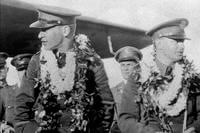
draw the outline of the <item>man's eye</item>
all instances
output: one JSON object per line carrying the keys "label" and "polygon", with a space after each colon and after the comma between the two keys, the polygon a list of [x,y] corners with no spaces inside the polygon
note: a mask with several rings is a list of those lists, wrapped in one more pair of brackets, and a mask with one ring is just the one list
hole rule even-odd
{"label": "man's eye", "polygon": [[41,31],[44,32],[45,32],[51,28],[52,27],[47,27],[49,28],[42,28]]}
{"label": "man's eye", "polygon": [[50,29],[55,27],[57,25],[55,25],[45,28],[41,28],[41,31],[44,32]]}
{"label": "man's eye", "polygon": [[184,39],[174,39],[177,43],[182,42],[180,43],[184,42]]}
{"label": "man's eye", "polygon": [[44,28],[40,29],[40,31],[45,32],[46,30],[47,29]]}

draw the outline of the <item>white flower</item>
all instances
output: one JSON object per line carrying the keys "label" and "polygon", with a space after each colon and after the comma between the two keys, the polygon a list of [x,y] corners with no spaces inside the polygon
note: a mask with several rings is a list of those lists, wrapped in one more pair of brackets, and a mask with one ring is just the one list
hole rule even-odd
{"label": "white flower", "polygon": [[37,111],[35,111],[35,116],[37,116],[39,112]]}
{"label": "white flower", "polygon": [[89,42],[89,38],[85,35],[84,34],[80,34],[75,37],[76,42],[80,44],[84,44],[88,42]]}
{"label": "white flower", "polygon": [[44,110],[40,112],[38,116],[39,118],[43,118],[45,116],[46,112],[46,110],[45,112]]}
{"label": "white flower", "polygon": [[79,48],[80,49],[84,49],[88,47],[86,46],[90,44],[88,42],[90,41],[88,37],[87,36],[83,34],[78,34],[80,35],[75,36],[75,40],[79,45],[80,43]]}

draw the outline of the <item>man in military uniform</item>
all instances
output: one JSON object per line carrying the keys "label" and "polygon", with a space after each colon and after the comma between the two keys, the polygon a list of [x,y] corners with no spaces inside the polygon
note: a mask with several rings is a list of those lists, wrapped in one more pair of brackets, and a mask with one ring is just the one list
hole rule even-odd
{"label": "man in military uniform", "polygon": [[[147,32],[147,33],[153,40],[154,49],[154,53],[153,57],[149,56],[148,58],[148,62],[141,66],[141,77],[139,80],[129,79],[125,87],[122,99],[119,117],[119,127],[123,133],[150,133],[163,132],[176,133],[200,133],[200,97],[196,96],[195,102],[191,102],[189,97],[188,102],[184,92],[178,92],[173,90],[179,90],[179,88],[176,88],[178,84],[183,84],[182,79],[183,81],[182,74],[184,68],[181,69],[177,66],[181,66],[180,62],[184,60],[183,54],[184,50],[184,46],[183,42],[188,39],[185,35],[184,29],[188,24],[188,19],[177,19],[162,24],[158,26]],[[162,119],[160,115],[154,118],[150,117],[148,113],[154,112],[151,110],[147,112],[149,108],[144,107],[149,105],[143,103],[147,102],[149,97],[144,97],[147,92],[143,87],[155,84],[155,91],[157,91],[160,95],[164,95],[169,92],[175,92],[168,95],[164,97],[166,98],[162,100],[158,99],[158,105],[164,102],[169,101],[169,103],[162,106],[165,110],[169,118],[165,121],[159,121],[158,117]],[[161,93],[156,90],[163,91],[156,87],[160,84],[154,82],[159,80],[162,81],[165,77],[167,86],[163,85],[164,88],[165,86],[167,91]],[[151,75],[153,71],[160,75],[161,79],[151,81],[150,77],[157,76],[155,75]],[[187,125],[185,126],[186,122],[184,118],[184,110],[187,102],[187,114]],[[148,96],[154,96],[153,99],[160,98],[162,99],[162,96],[155,97],[156,94],[150,92]],[[165,127],[161,124],[168,122],[169,120],[168,126]],[[173,89],[169,88],[172,83],[175,83],[172,88]],[[180,103],[177,101],[185,101],[185,103]],[[171,110],[177,114],[170,115],[172,114]],[[181,81],[176,83],[174,80]],[[184,100],[179,100],[180,98],[184,98]],[[157,108],[157,111],[160,111],[160,108]],[[181,93],[184,93],[184,95],[180,96]],[[172,102],[172,101],[175,97],[176,100]],[[145,84],[143,83],[153,83],[151,84]],[[193,80],[190,80],[191,85]],[[153,110],[156,112],[156,109]],[[181,78],[181,80],[177,79]],[[177,108],[173,108],[177,106]],[[172,98],[169,100],[167,99]],[[188,82],[188,80],[185,81]]]}
{"label": "man in military uniform", "polygon": [[10,86],[8,85],[6,80],[8,69],[7,65],[6,64],[6,60],[8,56],[8,54],[4,52],[0,52],[0,132],[11,133],[15,132],[14,131],[13,125],[14,115],[14,102],[15,90],[15,86]]}
{"label": "man in military uniform", "polygon": [[23,76],[28,66],[30,60],[32,56],[32,54],[26,53],[25,54],[21,54],[17,55],[11,60],[11,64],[16,68],[18,75],[19,81],[19,85],[18,85],[19,87],[22,81]]}
{"label": "man in military uniform", "polygon": [[[44,82],[50,75],[50,83],[42,82],[44,84],[52,85],[55,87],[61,85],[70,90],[63,90],[67,93],[72,93],[70,86],[79,87],[86,86],[86,88],[89,88],[88,93],[94,89],[98,90],[98,95],[100,96],[99,100],[94,100],[94,104],[91,105],[98,107],[96,108],[102,107],[100,114],[91,114],[89,124],[85,130],[79,131],[79,127],[71,130],[71,124],[70,126],[72,115],[79,112],[70,112],[69,109],[62,105],[70,103],[70,98],[67,103],[59,99],[66,97],[58,97],[57,100],[60,104],[59,108],[63,108],[67,110],[61,110],[57,113],[61,114],[59,122],[60,122],[59,127],[55,127],[53,131],[47,129],[44,131],[51,132],[59,132],[64,133],[79,132],[104,133],[109,132],[110,126],[113,118],[114,110],[113,106],[114,102],[112,94],[109,88],[107,75],[106,75],[103,64],[98,55],[96,55],[91,58],[87,58],[83,59],[79,54],[85,54],[85,52],[80,52],[79,49],[84,49],[87,53],[91,53],[91,48],[85,47],[87,44],[87,38],[82,36],[80,40],[76,38],[75,34],[76,26],[76,17],[81,14],[75,11],[62,8],[55,7],[49,6],[38,6],[37,9],[39,14],[38,16],[38,20],[30,25],[31,28],[36,28],[41,30],[38,36],[42,43],[41,51],[34,55],[33,56],[29,64],[27,71],[24,76],[22,82],[20,90],[16,97],[16,109],[15,128],[17,133],[28,133],[43,132],[39,126],[41,127],[43,123],[39,123],[34,120],[34,113],[36,114],[39,112],[33,112],[33,106],[39,111],[38,105],[37,103],[42,101],[36,99],[40,98],[46,98],[44,97],[39,97],[43,91],[35,88],[36,83],[39,83],[34,79],[40,79]],[[86,77],[82,79],[87,84],[82,84],[82,81],[79,81],[80,84],[73,86],[72,82],[74,79],[74,73],[76,78],[80,78],[76,75],[86,72],[84,71],[87,70]],[[55,88],[56,92],[47,88],[51,93],[61,95],[58,91],[63,88]],[[83,70],[75,74],[76,70],[86,68],[84,67],[88,68]],[[81,60],[77,60],[75,65],[74,58],[81,58]],[[85,65],[76,65],[82,63],[88,63]],[[77,42],[84,45],[77,46]],[[81,121],[83,125],[88,124]],[[78,53],[73,49],[78,49]],[[72,118],[79,118],[79,114],[78,116]],[[87,99],[85,102],[92,99]],[[75,126],[80,123],[75,123]],[[99,105],[96,103],[100,101]],[[93,92],[89,95],[92,96]],[[58,85],[57,83],[58,79],[59,81]],[[81,105],[80,107],[85,106]],[[41,115],[38,116],[41,118]],[[77,56],[73,55],[76,54]],[[81,76],[85,75],[78,75]],[[74,71],[75,66],[75,72]]]}
{"label": "man in military uniform", "polygon": [[120,64],[120,68],[123,79],[123,81],[119,83],[119,84],[112,88],[111,89],[112,92],[114,97],[116,107],[115,110],[115,115],[113,125],[111,132],[114,133],[120,133],[120,131],[117,124],[118,117],[118,113],[121,100],[121,96],[125,85],[129,77],[130,76],[134,76],[140,71],[140,67],[139,62],[140,62],[142,58],[142,54],[139,49],[138,49],[134,47],[129,46],[125,46],[125,47],[119,49],[115,54],[115,60]]}

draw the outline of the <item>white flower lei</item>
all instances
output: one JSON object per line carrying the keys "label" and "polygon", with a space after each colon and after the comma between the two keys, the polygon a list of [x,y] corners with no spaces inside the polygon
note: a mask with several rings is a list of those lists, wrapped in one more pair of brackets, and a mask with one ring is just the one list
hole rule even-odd
{"label": "white flower lei", "polygon": [[[74,47],[73,51],[69,51],[64,54],[66,54],[65,63],[65,67],[59,68],[55,53],[53,51],[45,50],[42,46],[40,56],[40,64],[41,74],[39,79],[35,79],[37,83],[36,82],[35,88],[39,87],[40,91],[41,90],[36,102],[37,104],[37,108],[35,112],[35,119],[40,125],[36,132],[48,130],[54,130],[62,126],[60,123],[60,116],[63,112],[63,110],[70,109],[71,111],[69,130],[74,131],[77,129],[81,131],[85,131],[87,127],[89,120],[91,106],[93,106],[93,99],[98,93],[95,88],[90,95],[86,90],[86,79],[87,81],[86,75],[88,67],[88,62],[86,61],[87,57],[95,57],[96,53],[92,47],[86,35],[80,34],[75,36],[74,41]],[[64,101],[62,107],[58,104],[60,99]],[[97,62],[90,62],[95,64]],[[50,109],[53,108],[53,110]]]}
{"label": "white flower lei", "polygon": [[49,73],[50,79],[50,85],[51,85],[49,89],[55,94],[57,95],[67,90],[68,91],[72,90],[74,84],[75,70],[76,65],[75,62],[75,52],[70,52],[72,51],[66,52],[66,64],[63,68],[59,68],[57,62],[57,60],[53,52],[48,50],[46,50],[42,47],[41,49],[40,60],[47,61],[44,64],[40,63],[41,71],[41,78],[44,83],[45,83],[47,79],[46,78]]}
{"label": "white flower lei", "polygon": [[[169,116],[177,116],[180,112],[186,108],[187,96],[185,92],[186,91],[183,91],[179,93],[180,88],[182,88],[182,84],[181,84],[183,76],[183,68],[180,64],[176,63],[175,65],[175,69],[173,70],[174,80],[173,78],[172,82],[163,84],[162,87],[164,90],[160,88],[157,88],[157,92],[155,93],[154,94],[155,90],[148,90],[148,89],[143,93],[149,93],[151,97],[151,101],[157,105],[161,111]],[[160,72],[155,62],[156,61],[151,60],[151,62],[145,63],[144,62],[142,63],[141,64],[142,69],[140,82],[143,83],[149,78],[151,72],[156,72],[160,74]],[[171,105],[170,104],[176,97],[177,99],[176,103],[175,103]]]}

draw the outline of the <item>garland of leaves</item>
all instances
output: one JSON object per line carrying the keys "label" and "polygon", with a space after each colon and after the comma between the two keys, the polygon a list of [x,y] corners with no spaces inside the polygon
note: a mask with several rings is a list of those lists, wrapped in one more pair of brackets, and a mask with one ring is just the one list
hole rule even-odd
{"label": "garland of leaves", "polygon": [[[76,36],[75,37],[74,50],[75,54],[76,64],[74,82],[73,88],[71,90],[67,90],[57,94],[52,91],[51,77],[50,72],[46,74],[45,80],[40,79],[42,78],[35,79],[37,84],[35,85],[35,89],[39,89],[40,91],[39,95],[36,102],[35,111],[35,119],[40,126],[37,131],[38,133],[42,131],[52,131],[50,132],[56,131],[63,126],[61,123],[61,117],[64,113],[70,115],[64,120],[68,122],[68,130],[72,132],[75,131],[79,131],[86,132],[87,128],[87,124],[89,123],[89,115],[93,104],[94,98],[98,93],[95,88],[91,91],[92,90],[87,90],[86,85],[87,78],[86,76],[88,69],[90,63],[94,63],[91,65],[95,65],[95,62],[89,60],[94,60],[96,53],[92,48],[86,35],[81,34]],[[72,119],[68,121],[69,118]],[[45,61],[42,62],[45,63]]]}
{"label": "garland of leaves", "polygon": [[[167,76],[163,76],[157,72],[155,71],[150,71],[150,75],[147,80],[143,82],[139,82],[140,87],[138,95],[138,98],[136,102],[142,105],[143,111],[142,110],[140,121],[142,121],[148,124],[149,120],[153,118],[153,119],[157,120],[160,124],[160,129],[161,127],[162,132],[168,133],[172,133],[171,124],[171,120],[170,122],[167,118],[170,116],[172,116],[176,114],[173,114],[167,113],[166,108],[164,108],[160,105],[158,101],[155,100],[155,96],[159,96],[160,91],[161,92],[165,92],[165,89],[168,89],[170,83],[174,80],[174,76],[173,75]],[[193,94],[200,93],[200,74],[195,71],[193,63],[188,61],[185,56],[183,58],[179,63],[182,67],[182,73],[181,86],[182,87],[178,88],[176,96],[168,102],[171,102],[166,105],[170,107],[173,109],[175,105],[178,101],[184,97],[186,97],[184,102],[178,104],[183,104],[183,108],[176,111],[177,115],[181,113],[183,110],[187,108],[186,102],[187,100],[188,94]],[[153,93],[154,95],[151,94]]]}

